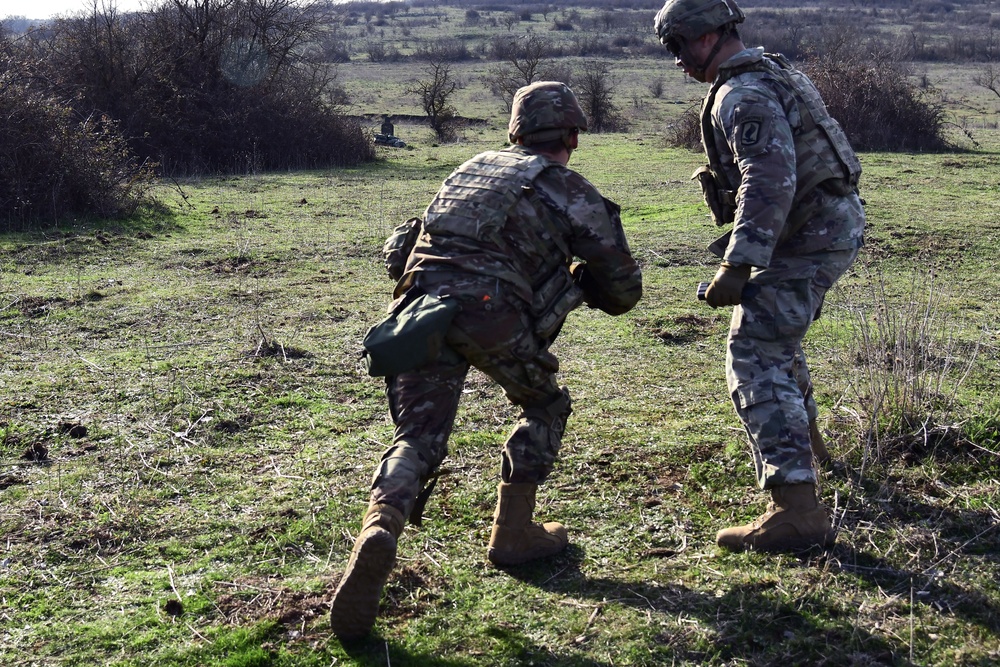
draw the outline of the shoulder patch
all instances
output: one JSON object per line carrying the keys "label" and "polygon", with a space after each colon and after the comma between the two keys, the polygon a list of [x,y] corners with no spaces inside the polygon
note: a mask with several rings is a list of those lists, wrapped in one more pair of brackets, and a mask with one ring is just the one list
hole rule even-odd
{"label": "shoulder patch", "polygon": [[740,158],[749,157],[763,153],[768,150],[771,139],[771,125],[772,111],[765,105],[748,105],[740,104],[734,110],[732,134],[732,148],[735,155]]}

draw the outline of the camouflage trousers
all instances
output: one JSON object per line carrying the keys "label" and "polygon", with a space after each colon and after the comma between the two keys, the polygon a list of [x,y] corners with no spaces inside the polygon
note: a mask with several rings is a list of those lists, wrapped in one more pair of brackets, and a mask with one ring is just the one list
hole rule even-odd
{"label": "camouflage trousers", "polygon": [[790,484],[816,482],[810,445],[809,422],[818,416],[808,367],[801,343],[810,325],[819,315],[826,292],[855,260],[859,249],[849,249],[789,258],[775,258],[767,269],[754,270],[743,294],[742,303],[734,309],[727,345],[726,376],[731,398],[748,436],[759,486],[764,489]]}
{"label": "camouflage trousers", "polygon": [[[448,454],[448,444],[467,373],[473,365],[497,382],[511,402],[523,409],[501,452],[501,479],[509,483],[542,483],[552,470],[559,449],[565,424],[571,411],[568,391],[557,384],[558,359],[547,350],[551,341],[539,339],[532,331],[532,321],[523,302],[505,292],[495,279],[425,274],[418,279],[418,288],[430,293],[458,298],[462,306],[447,337],[449,346],[438,360],[415,370],[386,379],[386,393],[395,430],[392,446],[385,452],[372,481],[371,502],[390,504],[409,518],[424,487]],[[425,496],[417,507],[416,523]]]}

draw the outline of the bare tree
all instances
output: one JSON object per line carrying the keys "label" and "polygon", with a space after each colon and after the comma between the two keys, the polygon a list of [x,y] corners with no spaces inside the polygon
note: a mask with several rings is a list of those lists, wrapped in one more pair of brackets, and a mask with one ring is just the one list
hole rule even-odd
{"label": "bare tree", "polygon": [[431,126],[440,141],[446,141],[452,138],[454,134],[454,123],[456,111],[450,102],[452,96],[459,84],[452,78],[450,64],[442,61],[431,61],[425,71],[428,78],[416,82],[407,92],[417,95],[420,99],[421,106],[428,118]]}
{"label": "bare tree", "polygon": [[994,62],[987,62],[982,65],[973,77],[973,82],[978,86],[990,91],[994,94],[1000,97],[1000,74]]}
{"label": "bare tree", "polygon": [[490,67],[481,78],[482,83],[495,95],[501,98],[505,106],[505,111],[510,111],[514,94],[520,88],[547,77],[551,67],[548,57],[549,48],[546,41],[534,34],[530,34],[524,39],[511,41],[504,50],[507,60]]}
{"label": "bare tree", "polygon": [[589,119],[591,132],[606,132],[621,131],[627,128],[627,123],[620,113],[613,101],[614,87],[609,64],[602,61],[585,61],[582,75],[577,78],[576,91],[582,107]]}

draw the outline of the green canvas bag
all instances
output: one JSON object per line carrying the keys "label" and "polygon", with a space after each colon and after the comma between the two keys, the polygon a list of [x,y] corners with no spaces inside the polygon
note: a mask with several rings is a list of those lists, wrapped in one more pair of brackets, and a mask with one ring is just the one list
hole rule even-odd
{"label": "green canvas bag", "polygon": [[369,375],[375,377],[392,376],[415,369],[437,359],[446,345],[445,338],[452,321],[460,308],[457,300],[424,294],[414,297],[407,296],[387,317],[370,328],[363,339],[365,365]]}

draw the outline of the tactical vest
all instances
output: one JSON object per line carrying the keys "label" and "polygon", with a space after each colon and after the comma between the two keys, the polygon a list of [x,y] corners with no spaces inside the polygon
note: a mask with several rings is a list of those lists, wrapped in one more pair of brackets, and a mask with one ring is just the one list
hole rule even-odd
{"label": "tactical vest", "polygon": [[734,221],[736,191],[725,175],[713,137],[711,113],[718,91],[732,77],[749,72],[763,72],[766,78],[782,86],[795,100],[800,118],[800,126],[792,128],[796,155],[796,190],[792,208],[820,184],[831,193],[844,196],[856,192],[862,169],[859,161],[840,125],[830,115],[819,93],[805,74],[793,68],[787,59],[779,54],[766,54],[762,60],[739,67],[722,69],[705,100],[701,110],[702,140],[710,164],[698,170],[693,177],[699,179],[707,202],[718,225],[728,224]]}
{"label": "tactical vest", "polygon": [[568,269],[572,255],[555,223],[558,211],[544,201],[532,186],[535,179],[554,163],[541,155],[528,155],[507,151],[485,152],[471,159],[448,177],[424,213],[423,228],[428,234],[468,237],[483,243],[491,243],[505,256],[511,256],[510,245],[502,232],[509,216],[521,198],[527,198],[535,209],[537,225],[525,235],[542,264],[536,267],[521,267],[531,272],[527,275],[498,265],[483,268],[502,280],[506,280],[532,296],[531,311],[536,321],[536,330],[543,338],[553,334],[568,313],[583,301],[582,291],[573,281]]}

